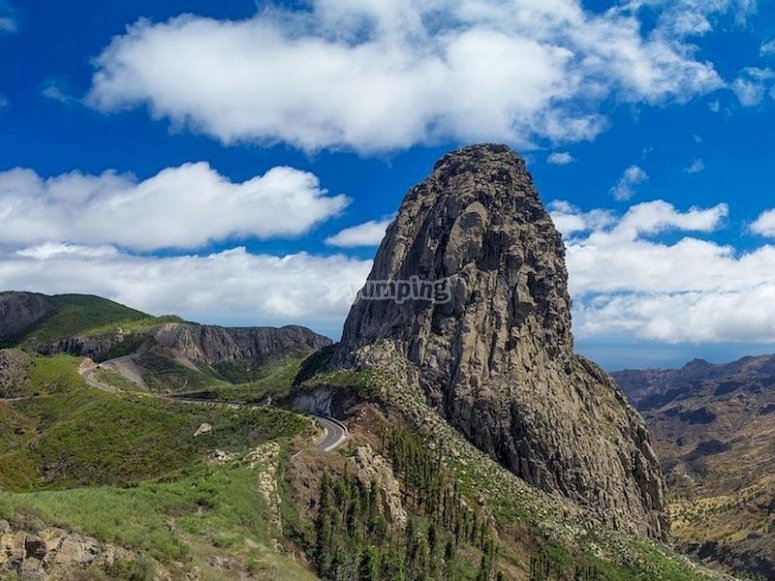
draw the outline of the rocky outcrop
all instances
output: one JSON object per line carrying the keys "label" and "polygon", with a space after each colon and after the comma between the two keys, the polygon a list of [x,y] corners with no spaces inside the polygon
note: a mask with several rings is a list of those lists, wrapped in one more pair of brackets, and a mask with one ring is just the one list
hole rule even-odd
{"label": "rocky outcrop", "polygon": [[402,503],[401,485],[394,472],[390,461],[374,452],[370,445],[366,444],[355,449],[353,459],[358,471],[357,476],[364,486],[370,486],[372,482],[377,484],[382,511],[394,525],[400,528],[404,527],[409,519]]}
{"label": "rocky outcrop", "polygon": [[178,323],[168,323],[157,328],[154,334],[155,340],[159,346],[178,352],[190,361],[201,362],[211,365],[245,361],[260,362],[318,349],[331,344],[331,340],[302,326],[287,326],[280,328],[257,327],[234,328]]}
{"label": "rocky outcrop", "polygon": [[410,190],[379,249],[369,280],[346,320],[341,346],[334,358],[334,367],[360,369],[376,366],[403,369],[400,381],[421,387],[429,403],[474,444],[524,479],[542,489],[558,492],[587,510],[590,517],[624,531],[664,539],[669,535],[661,470],[642,419],[628,404],[616,384],[596,365],[574,354],[563,242],[537,194],[523,160],[505,146],[484,145],[465,148],[443,157],[426,180]]}
{"label": "rocky outcrop", "polygon": [[0,520],[0,578],[42,579],[40,580],[71,578],[71,574],[79,578],[85,568],[91,566],[100,568],[109,567],[118,561],[125,562],[135,561],[138,557],[136,553],[117,547],[100,543],[96,539],[57,528],[45,528],[34,533],[14,528],[5,520]]}
{"label": "rocky outcrop", "polygon": [[31,360],[30,356],[23,352],[15,349],[2,349],[0,352],[0,399],[17,397],[25,393],[28,381],[27,375]]}
{"label": "rocky outcrop", "polygon": [[51,307],[45,295],[25,292],[8,292],[0,294],[0,339],[11,337],[23,331],[43,318],[49,311]]}
{"label": "rocky outcrop", "polygon": [[33,346],[38,354],[49,356],[61,353],[65,353],[79,357],[87,357],[98,361],[103,359],[106,355],[119,346],[127,339],[128,335],[122,332],[99,335],[78,335],[71,337],[52,343],[38,343]]}
{"label": "rocky outcrop", "polygon": [[124,355],[151,350],[170,352],[182,363],[194,368],[200,363],[212,367],[237,382],[247,380],[267,362],[312,351],[331,344],[331,340],[306,328],[298,326],[287,326],[280,328],[258,327],[232,328],[174,322],[151,326],[134,333],[123,331],[99,335],[79,335],[60,340],[55,343],[36,345],[37,352],[44,355],[63,353],[102,361],[116,353]]}

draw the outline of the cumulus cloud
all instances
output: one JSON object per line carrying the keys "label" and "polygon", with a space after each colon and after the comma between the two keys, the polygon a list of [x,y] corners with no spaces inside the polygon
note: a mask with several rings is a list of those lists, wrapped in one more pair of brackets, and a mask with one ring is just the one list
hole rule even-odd
{"label": "cumulus cloud", "polygon": [[693,161],[690,165],[685,168],[685,172],[691,175],[702,172],[705,168],[705,164],[703,159],[698,158]]}
{"label": "cumulus cloud", "polygon": [[373,220],[359,225],[344,229],[335,235],[327,238],[325,242],[330,245],[343,248],[365,246],[376,246],[380,244],[385,235],[387,228],[393,220],[392,217],[378,221]]}
{"label": "cumulus cloud", "polygon": [[[526,146],[537,140],[568,142],[594,138],[608,123],[599,110],[602,102],[651,103],[681,102],[724,86],[712,63],[697,59],[689,37],[710,28],[710,16],[739,11],[737,2],[679,2],[684,16],[696,11],[704,20],[679,24],[673,3],[636,2],[598,14],[585,10],[579,0],[534,1],[472,0],[375,1],[310,0],[307,10],[293,11],[279,7],[263,9],[250,19],[223,21],[186,14],[159,24],[141,19],[109,44],[95,60],[96,68],[88,101],[93,107],[110,112],[147,105],[153,116],[213,137],[225,143],[249,141],[264,144],[283,142],[307,150],[338,146],[365,152],[392,150],[443,140],[471,141],[496,140]],[[672,14],[646,35],[638,13],[647,9]]]}
{"label": "cumulus cloud", "polygon": [[[549,205],[553,219],[565,237],[571,292],[574,299],[574,332],[581,340],[616,336],[676,343],[775,342],[775,246],[765,245],[740,255],[732,248],[707,239],[725,226],[730,210],[723,204],[706,208],[679,209],[664,200],[638,204],[621,213],[606,209],[583,210],[560,200]],[[252,253],[241,247],[205,255],[136,255],[110,244],[83,244],[49,241],[15,248],[0,248],[0,283],[4,289],[28,289],[51,293],[82,292],[99,294],[155,314],[174,312],[190,319],[227,324],[304,324],[337,337],[355,291],[363,284],[372,262],[339,255],[323,257],[302,253],[280,256]],[[763,232],[766,216],[775,235],[775,210],[760,217]]]}
{"label": "cumulus cloud", "polygon": [[4,32],[7,33],[12,33],[17,31],[17,24],[15,20],[10,17],[0,16],[0,33]]}
{"label": "cumulus cloud", "polygon": [[555,152],[550,154],[547,158],[547,163],[554,165],[566,165],[574,163],[577,160],[568,152]]}
{"label": "cumulus cloud", "polygon": [[[574,329],[577,336],[583,338],[619,336],[672,343],[759,342],[775,342],[775,283],[771,275],[775,267],[775,247],[767,245],[739,255],[734,248],[704,239],[701,235],[709,235],[724,227],[730,209],[724,204],[708,208],[692,208],[682,211],[663,200],[633,206],[621,216],[606,210],[582,211],[566,203],[552,204],[552,214],[559,229],[565,233],[571,290],[574,300]],[[678,241],[668,243],[663,241],[662,234],[669,234]]]}
{"label": "cumulus cloud", "polygon": [[286,324],[294,322],[311,325],[321,330],[339,331],[349,308],[348,293],[332,294],[330,289],[345,283],[358,287],[364,282],[372,263],[341,256],[319,257],[303,253],[281,256],[252,254],[241,247],[210,255],[161,257],[131,255],[108,246],[94,247],[50,243],[0,254],[0,280],[4,289],[28,289],[49,293],[81,292],[98,294],[154,314],[176,313],[192,320],[224,322],[234,321],[240,324]]}
{"label": "cumulus cloud", "polygon": [[763,212],[751,226],[750,229],[752,233],[762,236],[769,237],[775,237],[775,209]]}
{"label": "cumulus cloud", "polygon": [[631,199],[635,193],[634,188],[638,185],[648,180],[649,176],[642,168],[636,165],[632,165],[626,169],[615,185],[611,188],[610,192],[616,200],[623,201]]}
{"label": "cumulus cloud", "polygon": [[0,173],[0,244],[17,245],[33,245],[52,241],[90,245],[111,244],[131,249],[147,251],[165,248],[198,248],[212,242],[236,238],[263,238],[300,236],[319,223],[338,214],[350,201],[345,195],[328,195],[314,175],[287,167],[275,167],[265,174],[240,183],[233,183],[203,162],[165,169],[147,180],[139,181],[132,176],[109,171],[97,176],[75,172],[45,179],[31,170],[18,168]]}

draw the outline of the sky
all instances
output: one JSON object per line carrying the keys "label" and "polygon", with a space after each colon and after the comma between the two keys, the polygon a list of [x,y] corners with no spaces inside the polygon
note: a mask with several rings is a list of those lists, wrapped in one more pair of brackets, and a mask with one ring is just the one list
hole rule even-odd
{"label": "sky", "polygon": [[566,244],[577,350],[610,369],[677,366],[695,357],[719,362],[775,350],[775,200],[772,173],[775,145],[775,3],[771,0],[648,0],[578,2],[574,0],[311,0],[294,2],[139,0],[131,2],[0,0],[0,289],[97,294],[155,314],[175,313],[200,322],[233,325],[304,324],[337,340],[354,290],[364,282],[377,247],[408,188],[422,180],[444,152],[475,142],[507,143],[523,156]]}

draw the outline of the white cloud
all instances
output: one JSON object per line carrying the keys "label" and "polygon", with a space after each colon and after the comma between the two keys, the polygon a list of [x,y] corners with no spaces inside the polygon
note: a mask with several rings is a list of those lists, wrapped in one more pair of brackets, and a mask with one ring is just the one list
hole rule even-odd
{"label": "white cloud", "polygon": [[554,152],[549,155],[547,159],[547,163],[554,165],[566,165],[574,163],[577,160],[568,152]]}
{"label": "white cloud", "polygon": [[393,220],[392,217],[378,221],[374,220],[359,225],[344,229],[335,235],[326,239],[326,244],[339,247],[343,247],[376,246],[380,244],[385,235],[387,228]]}
{"label": "white cloud", "polygon": [[132,256],[109,247],[95,248],[49,244],[0,255],[0,279],[4,289],[27,289],[49,293],[81,292],[98,294],[154,314],[175,313],[192,320],[246,324],[288,324],[294,322],[311,325],[317,328],[338,332],[349,309],[346,292],[332,303],[329,288],[345,283],[357,286],[362,285],[371,267],[371,261],[356,260],[342,256],[320,257],[302,253],[282,257],[249,253],[242,247],[206,256],[182,256],[168,257]]}
{"label": "white cloud", "polygon": [[[566,202],[553,202],[549,207],[556,224],[565,235],[571,292],[574,299],[574,333],[582,340],[626,335],[634,342],[643,339],[670,342],[775,342],[775,246],[765,245],[740,255],[733,248],[704,239],[724,226],[729,212],[727,205],[681,210],[663,200],[634,205],[621,215],[606,209],[583,211]],[[47,242],[0,252],[0,283],[4,289],[27,289],[50,293],[77,292],[96,293],[155,314],[175,312],[189,319],[226,324],[304,324],[336,336],[347,313],[352,291],[360,287],[371,268],[371,262],[338,255],[326,257],[301,253],[284,256],[253,254],[241,247],[208,255],[160,256],[132,255],[109,244],[96,245]],[[761,216],[770,216],[770,226],[775,226],[774,210]],[[663,235],[669,233],[670,243],[664,242]]]}
{"label": "white cloud", "polygon": [[775,39],[766,42],[761,45],[760,50],[760,56],[769,56],[775,54]]}
{"label": "white cloud", "polygon": [[[600,104],[611,99],[628,103],[680,102],[724,86],[712,63],[694,58],[696,49],[686,37],[706,25],[667,26],[675,19],[666,19],[646,37],[634,9],[619,8],[600,14],[585,11],[578,0],[549,1],[453,0],[392,1],[310,0],[308,12],[294,12],[278,7],[262,10],[251,19],[227,22],[189,15],[158,23],[140,20],[99,54],[88,102],[102,111],[114,111],[148,105],[153,116],[216,138],[223,142],[287,143],[306,150],[343,146],[363,152],[391,150],[448,139],[462,141],[495,140],[526,146],[538,139],[567,142],[594,138],[608,123],[599,111]],[[738,3],[715,3],[713,7],[683,2],[685,14],[695,9],[706,15],[738,11]],[[658,10],[673,10],[668,2]]]}
{"label": "white cloud", "polygon": [[717,113],[719,112],[721,108],[720,101],[717,99],[708,104],[709,108],[712,112]]}
{"label": "white cloud", "polygon": [[113,246],[109,245],[95,246],[89,246],[70,244],[49,242],[38,246],[23,248],[14,253],[18,256],[43,260],[58,257],[66,257],[64,256],[91,258],[110,256],[114,256],[118,254],[118,250]]}
{"label": "white cloud", "polygon": [[46,98],[62,103],[66,105],[79,102],[79,99],[73,96],[61,82],[55,81],[51,81],[41,90],[41,95]]}
{"label": "white cloud", "polygon": [[775,237],[775,209],[763,212],[751,226],[750,229],[752,233],[767,237]]}
{"label": "white cloud", "polygon": [[648,180],[649,176],[642,168],[636,165],[630,165],[624,172],[614,187],[611,188],[611,193],[616,200],[623,201],[631,199],[635,193],[634,187]]}
{"label": "white cloud", "polygon": [[206,163],[194,163],[166,169],[146,180],[139,182],[131,176],[109,171],[97,176],[75,172],[45,179],[28,169],[15,169],[0,173],[0,243],[12,245],[32,245],[52,241],[91,245],[112,244],[137,250],[152,250],[164,248],[199,248],[211,242],[237,238],[265,238],[302,235],[319,223],[339,213],[350,202],[344,195],[330,196],[321,187],[315,175],[286,167],[275,167],[265,174],[240,183],[233,183],[219,174]]}
{"label": "white cloud", "polygon": [[582,212],[576,207],[565,201],[554,201],[547,206],[555,226],[566,237],[583,232],[588,232],[592,230],[603,229],[615,222],[615,216],[611,211],[605,210],[594,210],[586,213]]}
{"label": "white cloud", "polygon": [[669,33],[680,35],[695,36],[705,35],[712,31],[719,16],[726,13],[731,13],[738,24],[743,24],[747,17],[755,13],[757,8],[757,0],[633,0],[632,4],[643,7],[660,8],[658,32],[662,34]]}
{"label": "white cloud", "polygon": [[4,32],[7,33],[12,33],[17,32],[18,28],[16,21],[10,17],[4,16],[0,18],[0,33]]}
{"label": "white cloud", "polygon": [[703,159],[698,158],[692,161],[690,165],[686,167],[684,171],[690,175],[702,172],[705,168],[705,164]]}
{"label": "white cloud", "polygon": [[765,69],[753,67],[749,67],[742,70],[739,77],[732,84],[732,88],[742,106],[748,107],[752,107],[760,104],[763,100],[767,91],[768,86],[775,77],[775,71],[769,69]]}
{"label": "white cloud", "polygon": [[0,0],[0,34],[5,33],[14,33],[18,31],[19,27],[17,16],[17,11],[9,4],[4,0]]}
{"label": "white cloud", "polygon": [[[729,211],[726,205],[680,211],[665,201],[655,201],[631,207],[625,214],[617,216],[610,211],[598,210],[583,212],[569,205],[553,206],[553,214],[562,210],[562,220],[555,220],[560,229],[569,224],[574,227],[569,235],[566,231],[567,257],[571,290],[574,300],[574,332],[581,339],[627,335],[634,341],[645,339],[674,343],[757,342],[775,342],[775,282],[770,274],[775,270],[775,247],[766,245],[739,256],[733,248],[700,238],[695,234],[711,234],[723,226]],[[659,234],[685,234],[677,242],[667,243],[660,240]],[[604,215],[608,219],[591,223],[590,215]]]}

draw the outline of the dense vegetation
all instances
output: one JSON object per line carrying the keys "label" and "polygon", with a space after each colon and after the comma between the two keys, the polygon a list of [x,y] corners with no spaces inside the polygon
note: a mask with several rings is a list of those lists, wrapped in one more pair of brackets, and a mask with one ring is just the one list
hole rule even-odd
{"label": "dense vegetation", "polygon": [[494,578],[496,569],[497,547],[490,525],[478,512],[468,507],[449,472],[444,469],[438,456],[431,453],[420,438],[403,429],[395,429],[384,435],[385,455],[391,459],[395,473],[403,483],[402,493],[404,505],[411,516],[403,529],[389,522],[379,500],[379,491],[375,482],[366,483],[346,473],[334,483],[326,472],[322,477],[315,530],[313,558],[318,573],[326,579],[345,580],[377,580],[474,579],[482,581]]}

